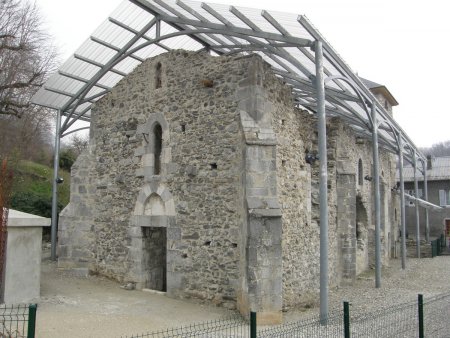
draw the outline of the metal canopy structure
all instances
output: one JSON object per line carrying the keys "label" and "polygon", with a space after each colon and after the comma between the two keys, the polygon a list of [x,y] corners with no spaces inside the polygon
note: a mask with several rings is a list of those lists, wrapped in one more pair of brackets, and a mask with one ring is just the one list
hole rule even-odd
{"label": "metal canopy structure", "polygon": [[[306,109],[318,117],[318,132],[320,167],[320,319],[326,322],[328,314],[328,229],[326,116],[339,116],[360,136],[372,140],[375,214],[376,288],[381,285],[380,226],[379,156],[378,146],[399,155],[402,217],[402,267],[405,268],[406,247],[405,236],[405,200],[403,176],[403,158],[415,166],[415,181],[417,170],[421,171],[426,182],[426,160],[406,134],[370,91],[305,16],[292,14],[182,0],[125,0],[119,6],[45,84],[33,97],[33,103],[57,110],[55,145],[52,217],[52,259],[56,259],[57,180],[60,138],[71,133],[77,120],[90,122],[92,105],[111,90],[116,84],[146,59],[171,50],[180,49],[195,51],[205,50],[214,55],[245,54],[256,53],[271,65],[273,72],[291,87],[294,98],[293,105]],[[418,160],[422,163],[422,167],[417,165]],[[418,193],[416,184],[416,198]]]}
{"label": "metal canopy structure", "polygon": [[[361,136],[371,138],[372,123],[371,112],[372,103],[376,104],[380,146],[398,154],[399,138],[403,140],[405,158],[412,164],[414,153],[420,154],[412,142],[364,84],[309,21],[305,16],[292,14],[187,1],[161,0],[125,0],[59,69],[33,97],[33,103],[58,110],[66,117],[59,131],[63,137],[77,120],[91,121],[91,106],[145,59],[175,49],[198,50],[205,49],[216,55],[239,53],[255,53],[261,55],[272,67],[275,74],[291,87],[295,98],[294,104],[305,108],[315,113],[317,109],[315,78],[315,62],[314,41],[321,41],[323,45],[323,68],[325,76],[325,108],[328,116],[340,116]],[[420,155],[421,161],[426,159]]]}

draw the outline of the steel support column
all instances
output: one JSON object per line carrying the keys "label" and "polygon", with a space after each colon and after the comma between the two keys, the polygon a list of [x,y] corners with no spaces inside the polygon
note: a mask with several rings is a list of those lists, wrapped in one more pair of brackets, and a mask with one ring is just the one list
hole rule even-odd
{"label": "steel support column", "polygon": [[328,180],[327,169],[327,145],[326,126],[325,103],[325,94],[323,64],[323,50],[321,41],[315,41],[315,55],[316,77],[317,102],[318,130],[318,138],[320,169],[319,190],[320,200],[320,319],[323,324],[327,322],[328,314],[328,196],[327,186]]}
{"label": "steel support column", "polygon": [[405,202],[404,176],[403,153],[403,142],[402,135],[400,134],[398,135],[399,159],[399,170],[400,188],[400,192],[401,224],[401,253],[402,269],[406,269],[406,225]]}
{"label": "steel support column", "polygon": [[[426,161],[423,161],[423,166],[424,186],[423,185],[424,192],[424,200],[428,202],[428,197],[427,178],[427,165]],[[425,217],[426,237],[426,241],[428,242],[430,241],[429,234],[429,215],[428,208],[425,208]]]}
{"label": "steel support column", "polygon": [[[417,258],[420,258],[420,226],[419,209],[419,205],[418,201],[415,201],[416,224],[416,254]],[[414,150],[413,156],[414,156],[413,162],[414,170],[414,182],[415,196],[417,200],[419,198],[418,189],[417,165],[417,154]]]}
{"label": "steel support column", "polygon": [[56,261],[57,228],[58,220],[58,212],[57,208],[58,204],[58,188],[57,184],[59,165],[60,136],[61,120],[61,113],[58,109],[57,113],[55,130],[54,153],[54,166],[52,188],[52,205],[51,228],[51,260]]}
{"label": "steel support column", "polygon": [[381,236],[380,232],[381,224],[380,196],[379,162],[378,141],[378,127],[376,107],[376,103],[372,102],[371,114],[372,118],[372,139],[373,161],[373,168],[375,200],[375,267],[375,284],[376,288],[381,287]]}

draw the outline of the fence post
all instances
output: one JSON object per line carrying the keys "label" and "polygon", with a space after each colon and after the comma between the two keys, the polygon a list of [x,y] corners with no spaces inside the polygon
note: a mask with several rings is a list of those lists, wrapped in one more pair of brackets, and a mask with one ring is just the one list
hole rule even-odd
{"label": "fence post", "polygon": [[344,316],[344,337],[346,338],[350,338],[350,321],[349,306],[349,302],[343,302]]}
{"label": "fence post", "polygon": [[28,327],[27,338],[35,338],[36,317],[37,305],[37,304],[30,304],[29,307],[28,323]]}
{"label": "fence post", "polygon": [[420,294],[418,296],[418,306],[419,332],[419,338],[423,338],[425,337],[424,332],[424,323],[423,304],[423,296],[424,295]]}
{"label": "fence post", "polygon": [[250,338],[256,338],[257,336],[257,327],[256,312],[250,312]]}

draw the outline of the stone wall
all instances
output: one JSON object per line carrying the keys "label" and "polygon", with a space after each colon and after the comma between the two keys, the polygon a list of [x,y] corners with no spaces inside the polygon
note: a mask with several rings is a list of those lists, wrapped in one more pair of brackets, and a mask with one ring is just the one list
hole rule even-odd
{"label": "stone wall", "polygon": [[[373,165],[372,145],[370,141],[359,138],[346,126],[336,118],[331,124],[330,139],[336,141],[335,149],[337,162],[336,169],[338,187],[336,191],[337,197],[337,225],[339,230],[340,243],[337,248],[338,252],[337,256],[339,261],[339,280],[343,283],[351,284],[357,275],[375,264],[375,219]],[[395,242],[398,238],[398,224],[394,219],[395,211],[398,207],[398,201],[391,191],[395,184],[395,156],[380,148],[379,153],[379,161],[380,187],[381,241],[382,263],[386,265],[388,264],[391,251],[395,251]]]}
{"label": "stone wall", "polygon": [[95,269],[95,254],[96,250],[95,241],[94,222],[93,218],[95,213],[94,200],[97,184],[94,170],[95,158],[91,152],[92,146],[79,156],[73,165],[71,169],[70,201],[66,208],[61,212],[58,225],[58,266],[62,268],[67,268],[76,269],[80,274],[85,275],[88,273],[88,269]]}
{"label": "stone wall", "polygon": [[[300,305],[308,305],[317,302],[319,289],[319,161],[307,163],[305,155],[317,155],[316,119],[311,113],[294,107],[290,89],[273,74],[269,65],[258,56],[231,56],[213,57],[205,53],[173,51],[143,62],[93,107],[90,151],[80,157],[73,169],[72,201],[62,215],[59,262],[61,266],[87,268],[123,282],[135,282],[137,287],[167,291],[168,296],[199,299],[246,313],[251,309],[260,313],[259,322],[281,322],[281,310]],[[359,139],[337,118],[327,120],[328,143],[329,263],[330,287],[351,282],[358,273],[368,268],[371,249],[370,234],[373,229],[372,184],[364,179],[360,185],[358,166],[359,159],[363,164],[361,174],[371,176],[371,143]],[[388,182],[383,196],[385,233],[391,230],[389,207],[392,201]],[[382,155],[381,161],[383,181],[391,181],[390,155]]]}
{"label": "stone wall", "polygon": [[[99,272],[119,279],[136,281],[141,288],[143,281],[143,228],[152,224],[138,224],[153,219],[142,217],[130,223],[131,216],[146,216],[138,209],[152,193],[161,196],[168,210],[173,205],[174,218],[165,223],[167,227],[167,288],[171,296],[200,298],[230,307],[235,307],[239,257],[241,216],[236,210],[242,209],[242,133],[234,95],[238,83],[246,69],[246,64],[234,58],[213,58],[203,54],[174,51],[144,62],[114,88],[94,109],[95,121],[96,156],[101,161],[96,170],[101,186],[96,201],[100,211],[96,216],[97,268]],[[152,152],[145,149],[152,138],[149,121],[153,120],[156,113],[167,122],[163,134],[162,166],[160,175],[151,175]],[[156,88],[155,72],[159,62],[161,66],[161,88]]]}

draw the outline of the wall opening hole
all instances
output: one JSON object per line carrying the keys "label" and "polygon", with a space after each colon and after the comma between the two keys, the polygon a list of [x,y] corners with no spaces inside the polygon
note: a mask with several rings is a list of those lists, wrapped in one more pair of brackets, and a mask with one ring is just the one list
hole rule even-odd
{"label": "wall opening hole", "polygon": [[182,258],[187,258],[189,256],[186,254],[182,254]]}
{"label": "wall opening hole", "polygon": [[156,66],[155,83],[155,88],[157,89],[162,87],[162,81],[161,76],[162,70],[162,66],[160,62],[158,62]]}
{"label": "wall opening hole", "polygon": [[203,244],[206,246],[211,246],[212,241],[211,243],[211,241],[207,241]]}
{"label": "wall opening hole", "polygon": [[358,164],[358,185],[363,185],[363,166],[362,159],[359,159]]}
{"label": "wall opening hole", "polygon": [[211,163],[210,166],[211,170],[216,170],[218,166],[217,167],[217,163]]}
{"label": "wall opening hole", "polygon": [[161,171],[161,163],[162,143],[162,129],[161,125],[157,124],[156,124],[153,130],[154,138],[154,173],[155,175],[159,175]]}
{"label": "wall opening hole", "polygon": [[166,228],[162,227],[143,227],[143,261],[144,265],[145,287],[151,289],[165,292],[167,289],[167,269],[166,271],[167,260],[166,256],[167,248],[166,244],[167,240]]}
{"label": "wall opening hole", "polygon": [[284,168],[286,165],[286,160],[282,160],[281,163],[281,164]]}
{"label": "wall opening hole", "polygon": [[181,131],[184,133],[186,130],[186,125],[185,124],[181,124]]}
{"label": "wall opening hole", "polygon": [[235,248],[239,245],[236,243],[232,243],[231,247],[232,246],[234,248]]}

